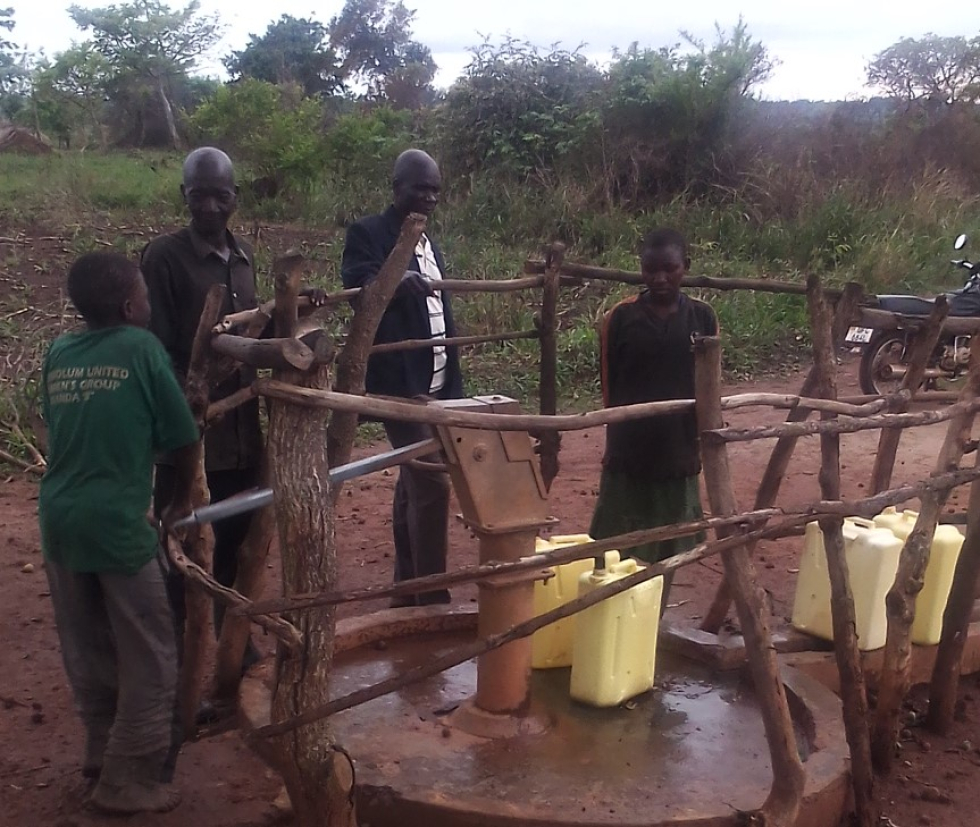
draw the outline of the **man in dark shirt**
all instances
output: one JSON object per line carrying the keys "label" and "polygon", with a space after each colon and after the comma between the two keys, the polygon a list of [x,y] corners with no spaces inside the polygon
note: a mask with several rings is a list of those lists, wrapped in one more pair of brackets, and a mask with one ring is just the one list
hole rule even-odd
{"label": "man in dark shirt", "polygon": [[[396,243],[404,218],[413,212],[430,216],[438,203],[442,180],[435,160],[418,149],[405,151],[397,158],[393,173],[393,203],[384,213],[362,218],[348,228],[341,270],[344,287],[360,287],[375,277]],[[401,466],[393,506],[393,531],[396,556],[394,578],[396,582],[446,571],[450,483],[445,473],[408,464]],[[448,293],[438,288],[446,268],[437,244],[424,232],[413,259],[380,322],[375,340],[379,343],[425,338],[440,339],[456,335]],[[462,385],[457,348],[438,345],[432,348],[377,354],[369,358],[365,388],[371,393],[405,397],[427,396],[438,399],[461,398]],[[389,421],[383,422],[391,445],[395,448],[431,437],[431,429],[416,423]],[[395,598],[392,606],[417,605],[450,602],[449,591],[439,590],[408,598]],[[438,455],[423,458],[429,462],[439,462]]]}
{"label": "man in dark shirt", "polygon": [[[670,399],[691,399],[694,395],[694,371],[693,336],[718,334],[717,320],[711,307],[682,293],[679,285],[690,264],[685,238],[674,230],[664,229],[649,234],[644,240],[640,260],[645,290],[619,303],[605,316],[600,341],[603,398],[606,406],[618,406]],[[701,510],[698,478],[701,467],[696,417],[694,409],[608,425],[599,496],[589,533],[597,539],[701,518]],[[688,549],[698,541],[694,536],[636,546],[625,553],[653,563]]]}
{"label": "man in dark shirt", "polygon": [[[181,383],[186,378],[192,343],[209,288],[214,284],[226,285],[223,314],[254,308],[257,304],[252,248],[229,232],[227,224],[237,205],[237,190],[232,163],[226,154],[214,148],[201,148],[189,153],[184,163],[181,190],[191,218],[187,228],[154,239],[143,251],[141,266],[149,291],[151,310],[150,330],[161,339]],[[208,428],[205,437],[205,465],[212,502],[218,502],[257,485],[262,448],[258,400],[250,400]],[[247,514],[214,523],[213,575],[221,584],[232,586],[236,577],[238,549],[247,533],[251,517]],[[157,464],[154,499],[158,514],[171,500],[175,478],[172,464],[166,456]],[[212,390],[211,401],[219,400],[250,384],[256,378],[254,369],[243,366]],[[169,584],[180,630],[184,619],[183,583],[177,578]],[[255,647],[249,639],[245,667],[258,658]],[[223,606],[216,605],[216,624],[220,626]]]}

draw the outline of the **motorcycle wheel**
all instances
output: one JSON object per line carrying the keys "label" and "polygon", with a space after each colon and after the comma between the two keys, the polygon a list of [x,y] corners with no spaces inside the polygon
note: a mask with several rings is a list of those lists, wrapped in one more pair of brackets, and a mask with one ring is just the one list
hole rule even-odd
{"label": "motorcycle wheel", "polygon": [[889,372],[890,367],[904,364],[906,356],[906,343],[904,335],[895,331],[887,331],[872,337],[862,355],[859,367],[859,382],[863,393],[885,396],[899,389],[903,376],[892,376]]}

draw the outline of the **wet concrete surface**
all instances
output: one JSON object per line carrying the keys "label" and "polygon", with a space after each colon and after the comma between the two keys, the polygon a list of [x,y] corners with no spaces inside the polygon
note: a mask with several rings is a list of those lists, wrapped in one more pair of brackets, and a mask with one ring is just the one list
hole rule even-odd
{"label": "wet concrete surface", "polygon": [[[760,713],[750,688],[738,673],[716,671],[662,651],[658,656],[656,689],[612,710],[592,708],[572,701],[568,695],[569,669],[535,671],[532,684],[533,712],[549,721],[545,733],[494,740],[478,738],[451,726],[450,712],[475,693],[476,664],[466,663],[430,679],[333,717],[336,737],[357,759],[360,817],[375,827],[423,822],[429,827],[454,824],[734,824],[738,811],[755,809],[764,801],[771,784],[771,768]],[[335,664],[333,695],[340,695],[407,670],[462,643],[466,635],[444,634],[393,640],[343,654]]]}

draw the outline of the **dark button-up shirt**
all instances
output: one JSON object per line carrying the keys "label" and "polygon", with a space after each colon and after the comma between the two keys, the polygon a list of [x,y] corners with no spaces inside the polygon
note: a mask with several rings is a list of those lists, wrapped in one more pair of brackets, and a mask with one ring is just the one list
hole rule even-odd
{"label": "dark button-up shirt", "polygon": [[[182,382],[186,376],[194,337],[209,287],[217,283],[226,286],[223,314],[254,308],[257,304],[256,289],[251,248],[228,234],[229,257],[227,261],[189,226],[177,232],[156,238],[142,251],[141,268],[147,284],[152,312],[150,328],[161,340],[171,359],[175,371]],[[258,400],[253,400],[225,415],[221,421],[208,428],[205,439],[206,470],[215,471],[252,468],[258,465],[261,452],[261,436]],[[251,383],[255,377],[255,370],[244,366],[212,390],[211,400],[216,401]]]}

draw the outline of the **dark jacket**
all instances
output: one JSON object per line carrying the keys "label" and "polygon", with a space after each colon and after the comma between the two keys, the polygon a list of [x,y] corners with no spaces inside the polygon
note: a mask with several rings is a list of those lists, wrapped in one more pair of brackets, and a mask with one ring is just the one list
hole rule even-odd
{"label": "dark jacket", "polygon": [[[383,213],[363,218],[351,225],[347,231],[341,269],[344,288],[360,287],[375,277],[397,241],[403,220],[393,206]],[[432,376],[433,358],[431,349],[412,350],[372,355],[369,360],[365,388],[370,393],[407,397],[428,394]],[[405,293],[394,295],[379,324],[375,342],[381,343],[430,338],[430,330],[425,296]],[[449,346],[447,350],[446,383],[438,395],[442,398],[460,398],[463,394],[457,347]],[[456,335],[449,294],[442,290],[447,338]],[[446,270],[441,251],[429,236],[429,241],[440,269],[445,274]],[[409,269],[420,272],[420,264],[416,256],[410,263]]]}

